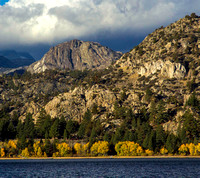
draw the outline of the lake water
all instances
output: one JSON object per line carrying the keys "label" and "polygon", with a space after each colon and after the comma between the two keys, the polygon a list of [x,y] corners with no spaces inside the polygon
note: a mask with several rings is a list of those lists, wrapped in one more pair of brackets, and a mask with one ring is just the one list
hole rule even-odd
{"label": "lake water", "polygon": [[157,158],[149,159],[142,159],[139,158],[135,159],[84,159],[76,160],[72,159],[68,160],[55,160],[51,159],[45,160],[0,160],[0,177],[7,178],[14,177],[12,178],[21,177],[59,177],[149,177],[171,177],[191,177],[193,178],[200,177],[200,159],[189,159],[167,158],[161,159]]}

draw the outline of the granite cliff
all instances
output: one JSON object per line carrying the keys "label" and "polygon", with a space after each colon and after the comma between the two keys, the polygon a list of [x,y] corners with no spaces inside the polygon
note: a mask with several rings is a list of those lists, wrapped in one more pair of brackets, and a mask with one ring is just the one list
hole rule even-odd
{"label": "granite cliff", "polygon": [[116,52],[95,42],[86,42],[78,40],[73,40],[68,42],[62,43],[56,46],[51,48],[44,56],[41,60],[36,62],[29,66],[27,70],[31,72],[32,73],[38,73],[43,72],[48,69],[54,69],[63,70],[68,69],[72,70],[97,69],[103,69],[108,67],[113,62],[121,57],[122,53],[120,52]]}

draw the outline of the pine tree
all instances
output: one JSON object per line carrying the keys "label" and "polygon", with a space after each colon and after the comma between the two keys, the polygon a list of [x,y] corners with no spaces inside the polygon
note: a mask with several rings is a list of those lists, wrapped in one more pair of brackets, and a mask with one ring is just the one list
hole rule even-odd
{"label": "pine tree", "polygon": [[9,139],[14,139],[16,135],[16,131],[14,126],[12,122],[13,121],[10,121],[7,129],[8,134],[7,137]]}
{"label": "pine tree", "polygon": [[148,145],[148,149],[152,150],[153,152],[155,149],[156,144],[155,137],[155,131],[152,130],[150,135]]}
{"label": "pine tree", "polygon": [[24,123],[24,127],[23,131],[25,135],[26,138],[34,138],[35,134],[35,129],[33,120],[32,115],[33,114],[28,113],[25,119],[23,125]]}
{"label": "pine tree", "polygon": [[97,135],[95,127],[93,127],[92,130],[89,140],[90,144],[92,144],[96,141],[96,137]]}
{"label": "pine tree", "polygon": [[128,130],[127,129],[124,135],[123,140],[124,141],[131,141],[129,140],[130,138],[130,131]]}
{"label": "pine tree", "polygon": [[164,145],[166,137],[165,133],[162,126],[160,125],[159,125],[156,130],[156,150],[158,153],[163,145]]}
{"label": "pine tree", "polygon": [[67,122],[66,121],[64,117],[62,116],[60,120],[59,121],[59,135],[62,137],[64,135],[64,131],[66,127]]}
{"label": "pine tree", "polygon": [[51,125],[50,134],[49,132],[50,137],[55,139],[55,138],[59,136],[59,119],[55,119],[55,120],[52,126]]}
{"label": "pine tree", "polygon": [[110,139],[110,134],[107,132],[106,132],[103,137],[103,140],[109,142],[110,142],[111,138]]}
{"label": "pine tree", "polygon": [[172,135],[174,134],[169,134],[167,138],[166,144],[165,144],[167,149],[169,152],[170,153],[175,153],[176,152],[178,148],[177,145],[177,140],[176,136]]}

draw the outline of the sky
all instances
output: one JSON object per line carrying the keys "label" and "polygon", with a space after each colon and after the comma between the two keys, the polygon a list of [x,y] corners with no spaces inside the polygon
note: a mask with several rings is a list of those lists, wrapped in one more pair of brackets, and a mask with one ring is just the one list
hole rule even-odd
{"label": "sky", "polygon": [[161,26],[166,26],[189,14],[189,15],[194,12],[198,15],[200,15],[200,0],[10,0],[7,2],[3,0],[0,0],[0,50],[7,49],[13,49],[19,51],[26,51],[31,53],[36,60],[39,60],[50,47],[69,40],[76,39],[87,41],[95,41],[109,47],[114,50],[124,52],[128,51],[138,44],[150,33]]}

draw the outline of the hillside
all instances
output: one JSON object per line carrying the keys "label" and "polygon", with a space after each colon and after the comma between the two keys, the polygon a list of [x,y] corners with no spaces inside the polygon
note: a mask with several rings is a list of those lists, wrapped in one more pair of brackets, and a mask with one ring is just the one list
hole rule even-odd
{"label": "hillside", "polygon": [[[29,53],[23,52],[17,52],[14,50],[1,50],[0,53],[0,74],[4,73],[5,74],[9,73],[13,73],[14,70],[16,72],[21,70],[23,71],[26,69],[22,68],[31,64],[36,61],[34,59]],[[20,71],[19,73],[21,73]]]}
{"label": "hillside", "polygon": [[[107,140],[112,146],[121,141],[133,141],[139,144],[145,149],[149,149],[158,153],[163,146],[172,154],[178,153],[178,147],[182,144],[199,142],[200,128],[200,47],[199,43],[200,35],[200,17],[192,14],[166,27],[162,27],[156,30],[145,38],[143,42],[124,55],[114,64],[107,67],[112,60],[101,60],[92,56],[93,63],[89,59],[85,62],[80,49],[86,46],[85,55],[89,56],[90,52],[97,43],[82,42],[77,40],[61,44],[51,49],[40,61],[35,63],[28,68],[28,72],[22,75],[6,76],[0,77],[0,119],[0,126],[4,125],[4,127],[0,127],[0,133],[5,133],[1,129],[8,127],[9,123],[5,123],[5,117],[18,128],[17,123],[15,119],[24,120],[24,129],[29,123],[31,117],[35,122],[35,132],[27,132],[27,138],[31,138],[28,133],[35,133],[34,137],[45,138],[72,138],[76,140],[81,139],[85,142],[89,141],[93,143],[98,140]],[[96,50],[96,54],[106,55],[110,54],[113,58],[114,52],[110,53],[103,47],[97,47],[102,53]],[[96,66],[98,70],[82,70],[87,69]],[[71,54],[70,58],[62,58],[62,56],[67,56]],[[75,63],[75,59],[80,62]],[[33,116],[27,115],[29,112]],[[59,130],[54,134],[56,129]]]}
{"label": "hillside", "polygon": [[40,61],[38,61],[28,67],[30,68],[26,69],[32,73],[38,73],[43,72],[48,69],[48,70],[53,69],[63,70],[64,69],[76,70],[93,69],[103,69],[109,66],[113,62],[121,57],[122,54],[119,52],[114,52],[114,51],[95,42],[86,42],[78,40],[73,40],[68,42],[62,43],[56,46],[51,48],[44,56]]}
{"label": "hillside", "polygon": [[0,56],[0,68],[13,68],[14,66],[14,62],[13,64],[10,60],[3,56]]}

